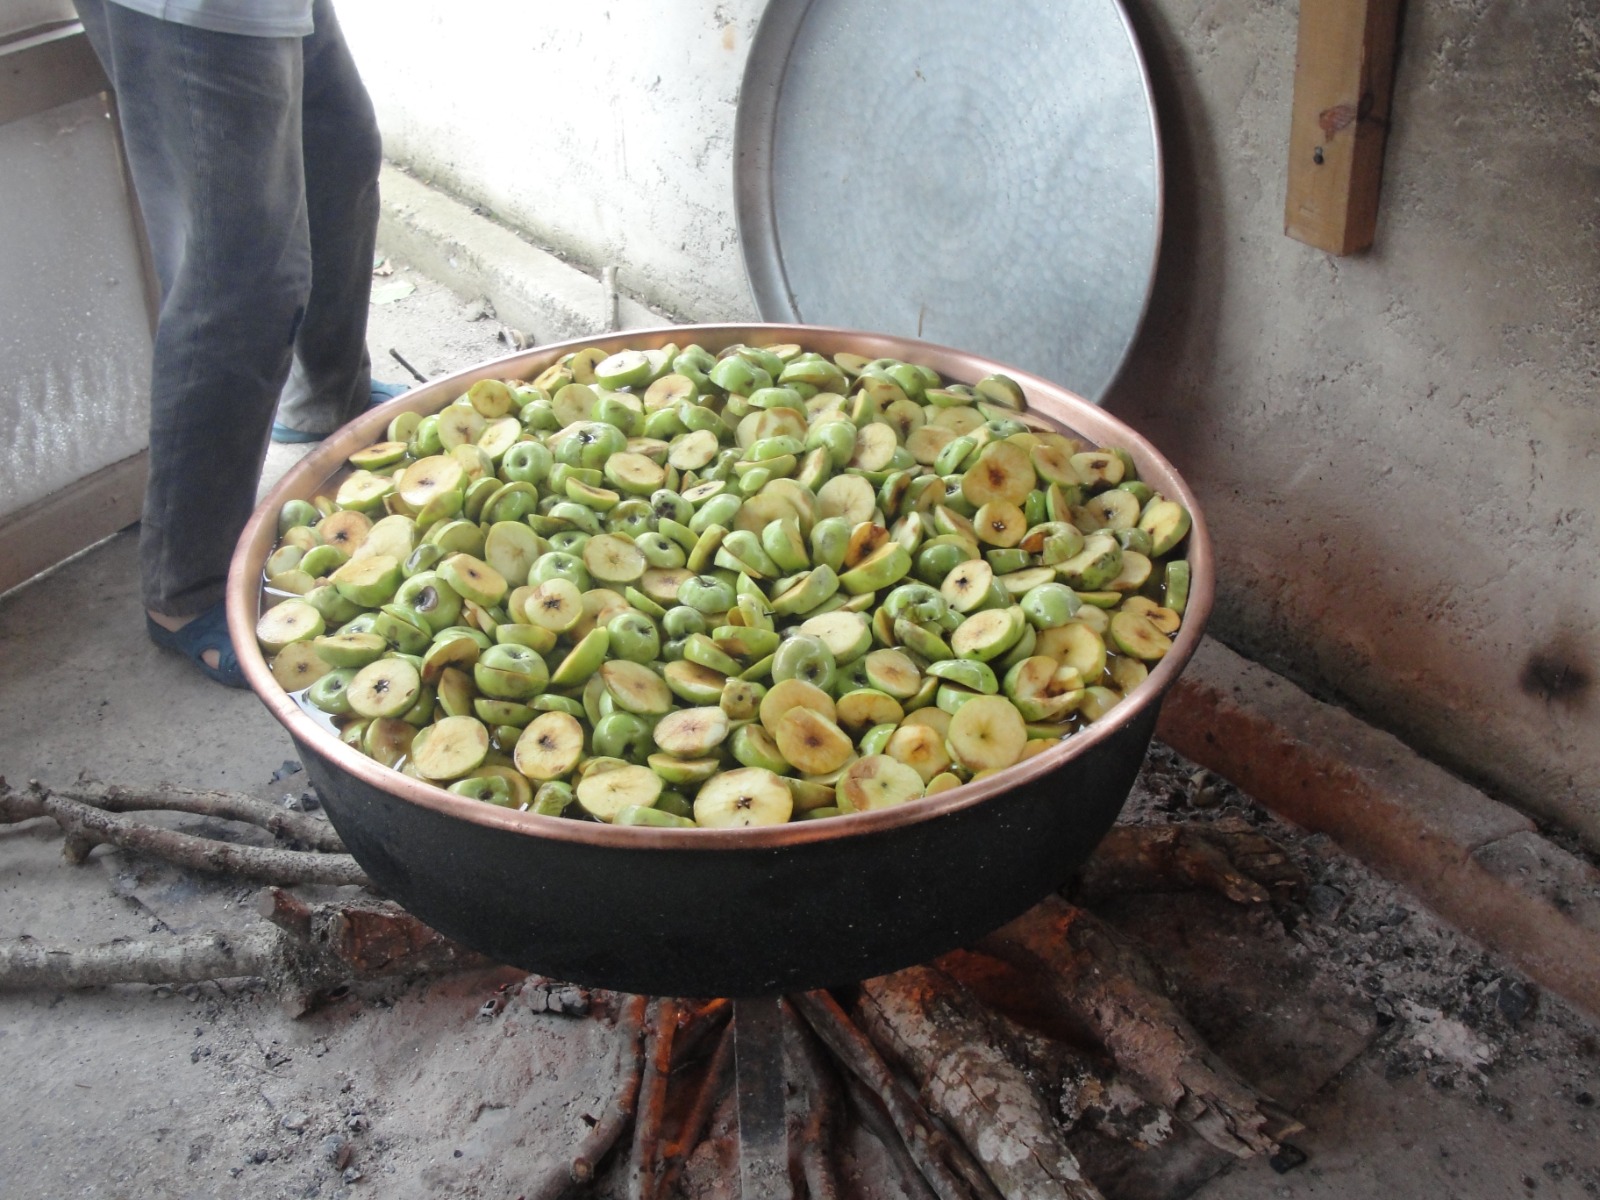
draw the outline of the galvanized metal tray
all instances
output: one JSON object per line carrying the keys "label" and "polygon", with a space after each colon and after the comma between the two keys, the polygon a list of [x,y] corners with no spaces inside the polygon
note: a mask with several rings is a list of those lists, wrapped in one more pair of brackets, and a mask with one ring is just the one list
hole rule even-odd
{"label": "galvanized metal tray", "polygon": [[1162,161],[1148,76],[1125,11],[1110,0],[770,0],[750,49],[736,121],[736,210],[749,283],[762,319],[851,327],[952,345],[1030,370],[1098,403],[1117,375],[1144,317],[1156,265],[1162,218]]}

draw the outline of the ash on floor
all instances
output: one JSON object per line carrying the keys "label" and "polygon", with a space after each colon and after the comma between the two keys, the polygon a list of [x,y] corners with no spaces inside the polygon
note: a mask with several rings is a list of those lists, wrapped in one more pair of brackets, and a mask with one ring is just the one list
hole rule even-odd
{"label": "ash on floor", "polygon": [[[1600,1086],[1600,1040],[1594,1026],[1420,907],[1411,895],[1341,852],[1328,838],[1289,827],[1228,784],[1159,745],[1153,747],[1123,816],[1124,821],[1218,823],[1242,819],[1281,843],[1307,878],[1303,897],[1278,909],[1278,923],[1305,961],[1315,962],[1323,986],[1332,986],[1373,1023],[1370,1044],[1323,1087],[1293,1108],[1309,1129],[1292,1140],[1308,1161],[1237,1164],[1197,1194],[1205,1200],[1251,1200],[1255,1197],[1480,1196],[1592,1197],[1600,1194],[1600,1116],[1594,1109]],[[1249,1077],[1271,1093],[1275,1084],[1270,1062],[1251,1070],[1240,1052],[1225,1049],[1247,1006],[1227,1002],[1227,988],[1251,986],[1237,966],[1212,969],[1208,984],[1181,955],[1166,957],[1180,1002],[1201,1032]],[[1187,902],[1166,913],[1168,931],[1197,918]]]}

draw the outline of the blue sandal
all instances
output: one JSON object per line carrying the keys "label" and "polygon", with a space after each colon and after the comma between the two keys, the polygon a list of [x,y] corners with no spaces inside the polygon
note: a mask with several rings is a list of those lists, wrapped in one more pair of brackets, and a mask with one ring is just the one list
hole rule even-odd
{"label": "blue sandal", "polygon": [[[318,442],[325,439],[329,434],[313,433],[296,430],[275,421],[272,427],[271,438],[273,442],[283,444],[300,444]],[[410,390],[406,385],[373,381],[370,386],[369,409],[377,407],[391,399]]]}
{"label": "blue sandal", "polygon": [[[221,601],[176,631],[167,630],[147,615],[147,633],[157,645],[185,656],[209,678],[228,687],[243,689],[248,687],[228,633],[225,604]],[[218,650],[220,663],[214,668],[204,661],[203,654],[209,650]]]}

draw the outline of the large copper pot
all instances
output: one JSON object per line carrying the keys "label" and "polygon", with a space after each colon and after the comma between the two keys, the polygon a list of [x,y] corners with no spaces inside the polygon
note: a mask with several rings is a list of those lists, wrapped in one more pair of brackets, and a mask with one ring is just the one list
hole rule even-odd
{"label": "large copper pot", "polygon": [[[851,982],[925,960],[983,936],[1058,888],[1102,838],[1123,805],[1148,747],[1162,697],[1195,651],[1212,604],[1214,583],[1210,541],[1195,496],[1169,463],[1144,439],[1114,417],[1050,382],[965,353],[906,339],[826,328],[777,325],[681,326],[607,335],[507,356],[430,383],[349,424],[289,472],[253,515],[235,554],[227,593],[230,629],[250,685],[288,730],[340,836],[380,889],[442,933],[510,964],[585,984],[645,994],[755,996]],[[1146,682],[1102,720],[1046,752],[992,777],[896,808],[844,818],[734,831],[624,827],[518,812],[458,797],[385,768],[337,739],[278,686],[254,642],[263,567],[284,501],[313,496],[400,411],[436,412],[481,378],[530,378],[565,353],[586,346],[647,348],[667,344],[798,343],[826,354],[844,351],[924,362],[951,379],[970,382],[999,369],[1021,382],[1034,412],[1095,443],[1122,445],[1132,454],[1143,480],[1190,508],[1194,521],[1188,544],[1192,590],[1182,631]]]}

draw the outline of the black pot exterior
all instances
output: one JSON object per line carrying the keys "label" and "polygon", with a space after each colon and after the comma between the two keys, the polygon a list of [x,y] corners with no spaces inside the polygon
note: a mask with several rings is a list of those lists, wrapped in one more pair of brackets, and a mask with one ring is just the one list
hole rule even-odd
{"label": "black pot exterior", "polygon": [[1128,795],[1152,737],[1158,706],[1151,704],[1109,738],[1039,779],[973,806],[932,819],[845,837],[774,847],[637,849],[556,841],[463,821],[402,799],[349,774],[297,737],[305,765],[346,845],[381,891],[450,938],[525,970],[614,990],[650,995],[754,997],[850,983],[911,965],[970,943],[1010,920],[1062,885],[1110,828]]}

